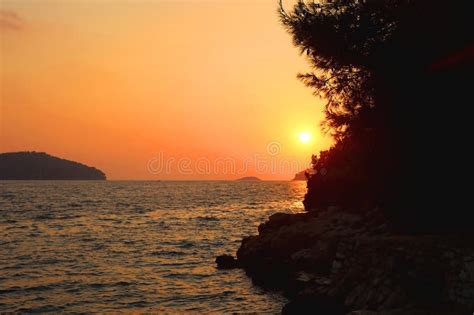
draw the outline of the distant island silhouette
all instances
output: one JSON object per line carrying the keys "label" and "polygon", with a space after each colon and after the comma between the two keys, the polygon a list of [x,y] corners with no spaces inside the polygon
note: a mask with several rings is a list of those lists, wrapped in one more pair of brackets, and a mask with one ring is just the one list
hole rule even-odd
{"label": "distant island silhouette", "polygon": [[243,177],[239,179],[236,180],[238,181],[261,181],[261,179],[257,177],[250,176],[248,177]]}
{"label": "distant island silhouette", "polygon": [[44,152],[36,152],[20,152],[0,153],[0,180],[106,180],[106,174],[97,168],[88,166],[77,162],[67,160],[52,156]]}

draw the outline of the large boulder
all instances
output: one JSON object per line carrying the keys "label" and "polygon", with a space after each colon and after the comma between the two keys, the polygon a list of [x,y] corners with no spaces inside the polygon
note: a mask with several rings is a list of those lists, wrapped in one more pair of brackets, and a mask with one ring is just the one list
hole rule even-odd
{"label": "large boulder", "polygon": [[240,266],[239,262],[231,255],[230,255],[224,254],[226,255],[221,255],[217,257],[216,257],[215,261],[218,269],[230,269],[239,268]]}

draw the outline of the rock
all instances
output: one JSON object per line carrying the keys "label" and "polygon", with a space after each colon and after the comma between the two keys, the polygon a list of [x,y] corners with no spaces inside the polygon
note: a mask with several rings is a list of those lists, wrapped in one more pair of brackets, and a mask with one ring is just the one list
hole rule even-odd
{"label": "rock", "polygon": [[239,262],[231,255],[219,255],[215,260],[218,269],[230,269],[239,268],[240,266]]}
{"label": "rock", "polygon": [[294,181],[305,181],[307,180],[307,176],[306,174],[307,172],[311,172],[313,170],[307,169],[309,170],[304,170],[299,172],[295,174],[295,177],[291,180]]}
{"label": "rock", "polygon": [[306,282],[310,282],[315,280],[315,276],[312,274],[302,271],[298,273],[297,272],[296,279],[297,281]]}
{"label": "rock", "polygon": [[335,258],[336,244],[333,242],[326,240],[319,240],[310,248],[306,248],[293,253],[290,257],[292,264],[299,268],[316,273],[323,274],[327,273],[330,269],[332,265]]}
{"label": "rock", "polygon": [[467,261],[465,264],[465,275],[468,281],[474,282],[474,262],[472,261]]}
{"label": "rock", "polygon": [[[375,212],[372,216],[364,216],[334,208],[327,211],[298,214],[276,213],[259,227],[259,234],[245,238],[237,252],[238,265],[243,267],[256,284],[285,292],[291,301],[283,308],[283,313],[337,314],[342,310],[352,311],[359,310],[374,311],[378,314],[421,314],[430,307],[435,310],[450,306],[463,310],[474,310],[474,236],[392,235],[384,218]],[[231,256],[221,265],[235,266],[235,259]],[[455,314],[448,309],[444,314]]]}
{"label": "rock", "polygon": [[270,216],[268,221],[259,225],[258,230],[260,234],[262,234],[269,231],[274,230],[291,223],[291,214],[285,213],[276,213]]}
{"label": "rock", "polygon": [[316,297],[310,298],[304,297],[306,298],[297,298],[288,303],[283,307],[282,312],[283,315],[288,314],[321,314],[342,315],[347,313],[347,309],[335,300],[324,297]]}
{"label": "rock", "polygon": [[269,217],[269,221],[267,223],[267,227],[272,228],[278,228],[284,225],[288,225],[291,221],[291,219],[292,215],[287,213],[275,213]]}
{"label": "rock", "polygon": [[335,260],[332,265],[332,270],[333,272],[337,272],[342,266],[341,262],[340,262],[336,260]]}

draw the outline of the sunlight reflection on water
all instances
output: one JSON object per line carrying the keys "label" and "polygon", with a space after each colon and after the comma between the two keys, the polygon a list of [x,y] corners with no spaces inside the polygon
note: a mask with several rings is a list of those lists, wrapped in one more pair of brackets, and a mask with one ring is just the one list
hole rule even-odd
{"label": "sunlight reflection on water", "polygon": [[220,271],[215,269],[214,256],[225,253],[235,253],[243,236],[255,234],[258,224],[275,212],[302,212],[301,201],[306,190],[304,182],[235,182],[227,181],[205,182],[83,182],[73,181],[51,182],[50,181],[0,182],[0,311],[48,312],[133,311],[260,312],[279,312],[286,300],[277,294],[266,292],[254,286],[241,270]]}

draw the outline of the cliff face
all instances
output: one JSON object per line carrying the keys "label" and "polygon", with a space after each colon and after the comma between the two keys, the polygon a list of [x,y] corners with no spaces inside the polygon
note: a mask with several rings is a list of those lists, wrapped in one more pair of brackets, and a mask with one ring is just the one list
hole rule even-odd
{"label": "cliff face", "polygon": [[243,267],[257,284],[275,289],[284,290],[292,301],[282,310],[287,313],[309,313],[344,314],[358,310],[369,310],[379,312],[374,314],[463,314],[474,311],[474,237],[463,235],[442,236],[418,235],[396,235],[392,233],[383,217],[375,211],[364,216],[333,209],[326,212],[297,214],[276,214],[270,217],[269,221],[259,227],[259,235],[245,238],[237,253],[238,265]]}
{"label": "cliff face", "polygon": [[59,158],[40,152],[17,152],[13,153],[4,153],[0,154],[0,180],[105,180],[106,176],[103,172],[93,167],[90,167],[83,164]]}

